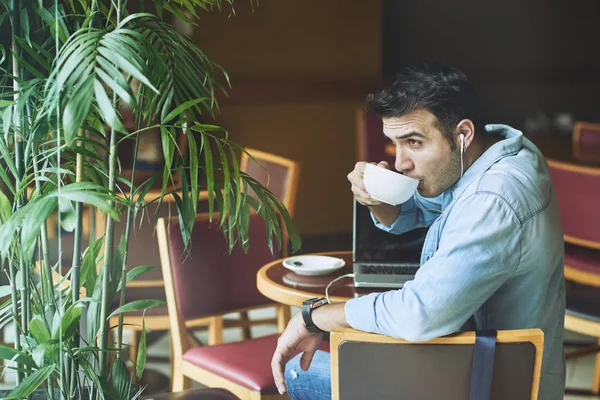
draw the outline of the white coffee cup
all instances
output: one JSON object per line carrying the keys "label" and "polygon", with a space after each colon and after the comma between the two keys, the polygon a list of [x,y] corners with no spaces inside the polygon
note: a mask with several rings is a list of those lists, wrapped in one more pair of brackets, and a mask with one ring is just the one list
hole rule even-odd
{"label": "white coffee cup", "polygon": [[366,164],[363,177],[366,190],[373,199],[392,205],[396,205],[401,204],[409,200],[414,194],[420,181],[387,169],[371,164]]}

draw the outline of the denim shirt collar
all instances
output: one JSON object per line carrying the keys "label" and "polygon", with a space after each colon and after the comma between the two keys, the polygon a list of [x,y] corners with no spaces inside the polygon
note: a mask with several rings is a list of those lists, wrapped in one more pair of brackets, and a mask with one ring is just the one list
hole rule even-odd
{"label": "denim shirt collar", "polygon": [[494,135],[501,136],[503,139],[495,143],[488,149],[466,170],[461,178],[448,190],[444,194],[443,209],[455,199],[461,196],[468,186],[472,183],[482,174],[486,171],[494,164],[505,157],[517,154],[522,147],[523,137],[522,132],[507,125],[499,124],[487,124],[485,130],[487,135]]}

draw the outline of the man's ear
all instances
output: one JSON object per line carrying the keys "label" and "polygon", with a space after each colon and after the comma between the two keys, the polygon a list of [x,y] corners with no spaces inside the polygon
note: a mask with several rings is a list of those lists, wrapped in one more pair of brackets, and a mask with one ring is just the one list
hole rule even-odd
{"label": "man's ear", "polygon": [[468,119],[463,119],[457,124],[456,133],[457,139],[457,143],[459,143],[458,137],[460,134],[464,135],[464,149],[467,149],[474,139],[475,135],[475,128],[472,120]]}

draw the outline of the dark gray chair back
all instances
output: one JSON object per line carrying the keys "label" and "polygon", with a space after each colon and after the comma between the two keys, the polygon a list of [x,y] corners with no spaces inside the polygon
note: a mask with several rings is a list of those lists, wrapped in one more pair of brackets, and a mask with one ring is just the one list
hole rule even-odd
{"label": "dark gray chair back", "polygon": [[[456,400],[470,399],[470,385],[473,359],[474,339],[472,343],[455,344],[413,343],[370,342],[351,340],[342,340],[337,347],[337,358],[339,398],[344,400],[373,399],[384,400],[388,399],[427,400],[433,399]],[[541,342],[534,343],[530,341],[500,342],[496,344],[491,400],[530,400],[537,397],[543,340],[543,333],[537,329],[541,338],[542,347],[536,348]],[[536,354],[541,358],[536,361]],[[333,355],[332,365],[336,360]]]}

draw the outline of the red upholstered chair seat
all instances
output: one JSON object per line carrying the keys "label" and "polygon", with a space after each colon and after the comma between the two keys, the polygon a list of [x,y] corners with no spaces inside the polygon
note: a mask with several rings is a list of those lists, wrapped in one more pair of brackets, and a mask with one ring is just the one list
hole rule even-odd
{"label": "red upholstered chair seat", "polygon": [[[271,368],[271,359],[277,344],[278,334],[258,338],[210,346],[196,346],[187,351],[183,355],[184,360],[215,374],[249,389],[264,394],[273,394],[278,393],[273,378]],[[320,346],[321,350],[329,352],[329,342],[323,341]]]}

